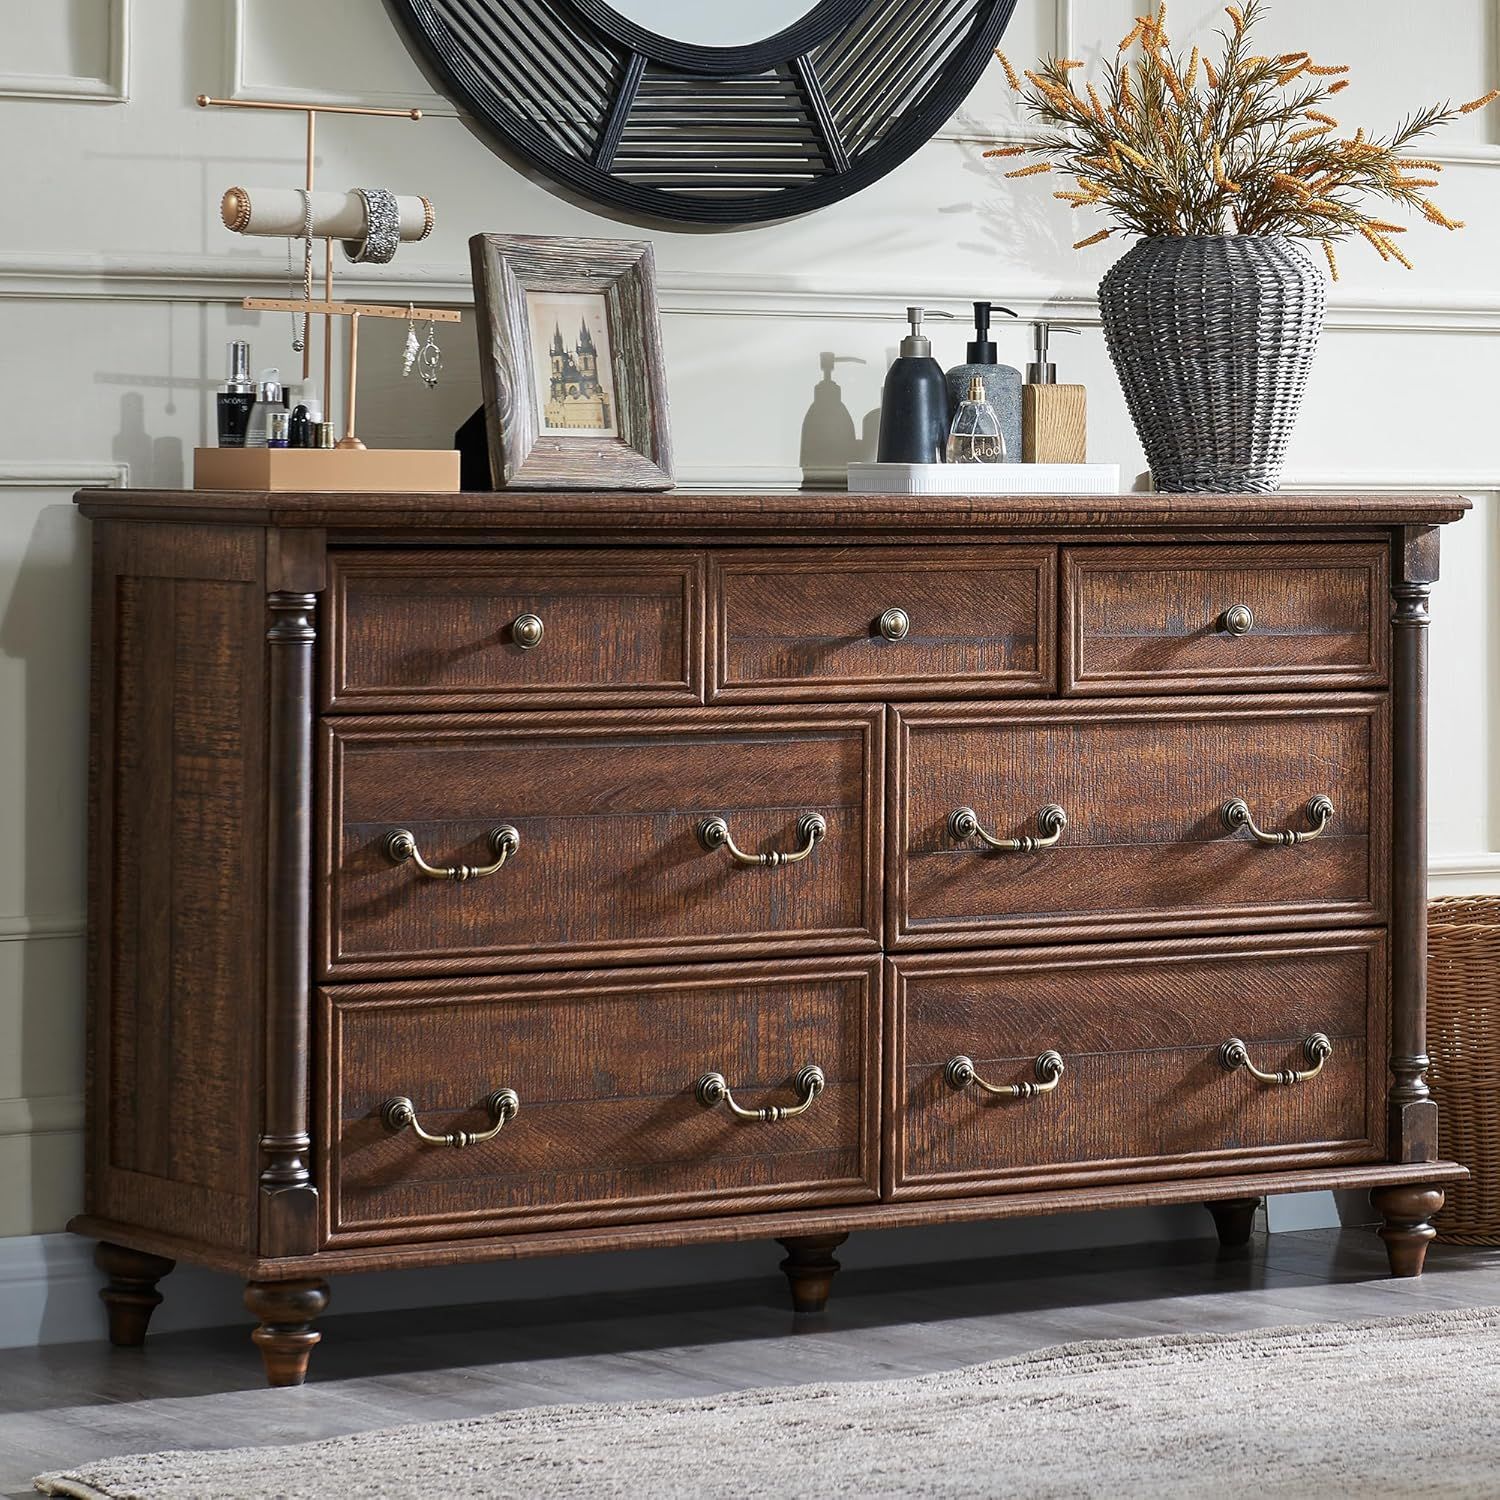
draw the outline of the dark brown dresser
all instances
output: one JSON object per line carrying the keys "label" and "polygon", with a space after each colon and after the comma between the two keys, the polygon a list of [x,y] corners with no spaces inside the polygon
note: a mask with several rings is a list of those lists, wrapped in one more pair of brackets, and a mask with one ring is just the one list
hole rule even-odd
{"label": "dark brown dresser", "polygon": [[1203,1203],[1226,1241],[1243,1241],[1264,1194],[1370,1188],[1395,1274],[1417,1275],[1448,1180],[1424,1073],[1427,623],[1441,526],[1467,508],[1461,499],[1399,496],[901,498],[819,494],[273,494],[88,491],[78,501],[94,522],[88,1184],[78,1231],[97,1238],[113,1340],[137,1344],[177,1258],[240,1275],[272,1384],[302,1381],[333,1273],[643,1246],[777,1238],[797,1310],[821,1309],[849,1231],[1140,1204]]}

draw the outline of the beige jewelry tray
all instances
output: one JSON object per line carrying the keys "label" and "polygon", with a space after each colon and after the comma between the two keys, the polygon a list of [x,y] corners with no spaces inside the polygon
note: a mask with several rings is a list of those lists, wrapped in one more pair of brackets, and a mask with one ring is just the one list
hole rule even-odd
{"label": "beige jewelry tray", "polygon": [[226,448],[211,447],[194,449],[194,488],[208,490],[292,491],[303,492],[372,492],[455,493],[460,491],[460,454],[455,450],[385,449]]}

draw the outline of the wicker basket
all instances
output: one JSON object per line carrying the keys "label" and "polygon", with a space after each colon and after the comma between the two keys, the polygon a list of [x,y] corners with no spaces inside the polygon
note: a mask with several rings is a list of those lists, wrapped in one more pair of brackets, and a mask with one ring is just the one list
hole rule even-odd
{"label": "wicker basket", "polygon": [[1469,1167],[1471,1179],[1449,1186],[1445,1208],[1434,1220],[1441,1241],[1477,1245],[1500,1245],[1500,896],[1434,899],[1429,905],[1428,998],[1429,1081],[1439,1106],[1442,1153]]}
{"label": "wicker basket", "polygon": [[1147,238],[1138,243],[1103,277],[1098,294],[1107,345],[1158,490],[1173,493],[1268,493],[1278,488],[1286,447],[1297,418],[1322,327],[1327,295],[1324,273],[1287,238],[1226,235]]}

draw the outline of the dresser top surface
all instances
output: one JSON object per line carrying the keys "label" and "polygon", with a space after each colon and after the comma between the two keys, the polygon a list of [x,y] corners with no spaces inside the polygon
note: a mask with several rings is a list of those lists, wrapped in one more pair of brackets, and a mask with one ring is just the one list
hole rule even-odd
{"label": "dresser top surface", "polygon": [[1460,495],[1423,493],[1278,493],[1270,495],[1167,495],[1151,493],[1073,496],[891,496],[834,492],[730,493],[679,489],[663,492],[600,492],[322,493],[89,488],[76,496],[82,511],[92,517],[362,531],[606,535],[619,539],[743,535],[839,539],[854,535],[905,540],[916,534],[959,536],[998,532],[1162,532],[1434,526],[1458,520],[1471,504]]}

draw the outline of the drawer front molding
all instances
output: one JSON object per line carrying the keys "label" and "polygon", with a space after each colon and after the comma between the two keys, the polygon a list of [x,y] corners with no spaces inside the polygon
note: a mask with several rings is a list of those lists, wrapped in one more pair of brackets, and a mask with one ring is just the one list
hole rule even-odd
{"label": "drawer front molding", "polygon": [[[348,1244],[610,1224],[805,1205],[873,1202],[879,1195],[878,1119],[882,1013],[880,959],[842,959],[516,976],[509,979],[326,987],[318,996],[324,1149],[319,1166],[325,1243]],[[424,1140],[393,1105],[408,1105],[427,1131]],[[731,1088],[741,1114],[721,1102]],[[730,1086],[722,1092],[704,1087],[714,1077]]]}
{"label": "drawer front molding", "polygon": [[[892,810],[887,857],[888,932],[895,949],[1055,941],[1061,936],[1124,937],[1141,934],[1381,922],[1387,910],[1389,869],[1387,704],[1381,695],[1348,695],[1311,702],[1287,697],[905,707],[892,712]],[[1238,801],[1276,832],[1267,848],[1229,810]]]}
{"label": "drawer front molding", "polygon": [[[343,978],[496,971],[687,958],[719,959],[878,948],[881,940],[881,861],[884,795],[882,716],[872,708],[808,708],[328,719],[323,726],[322,779],[328,816],[323,835],[322,973]],[[721,821],[754,863],[742,863],[707,831]],[[439,877],[431,878],[402,853],[412,839]]]}
{"label": "drawer front molding", "polygon": [[715,700],[825,700],[1051,693],[1056,685],[1056,549],[1050,546],[993,545],[977,547],[903,547],[899,549],[791,549],[713,554],[710,559],[712,696]]}
{"label": "drawer front molding", "polygon": [[[1376,1160],[1385,1154],[1386,947],[1383,932],[1360,931],[916,957],[893,960],[888,977],[887,1195],[925,1197],[1240,1170],[1253,1163],[1283,1166]],[[1255,1078],[1225,1048],[1236,1042],[1277,1072]]]}
{"label": "drawer front molding", "polygon": [[1145,693],[1378,687],[1388,676],[1388,551],[1382,544],[1287,543],[1264,546],[1150,546],[1063,548],[1062,562],[1063,638],[1062,689],[1067,694]]}
{"label": "drawer front molding", "polygon": [[622,555],[595,550],[359,550],[332,551],[329,570],[330,637],[323,688],[324,708],[344,712],[672,705],[703,698],[703,564],[699,554],[645,550]]}

